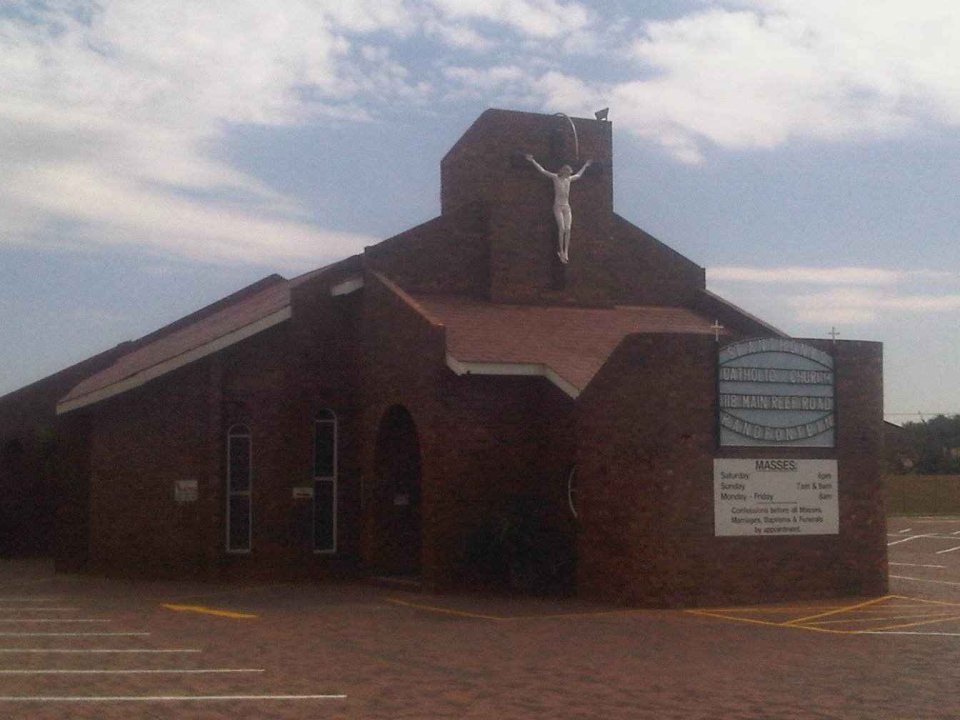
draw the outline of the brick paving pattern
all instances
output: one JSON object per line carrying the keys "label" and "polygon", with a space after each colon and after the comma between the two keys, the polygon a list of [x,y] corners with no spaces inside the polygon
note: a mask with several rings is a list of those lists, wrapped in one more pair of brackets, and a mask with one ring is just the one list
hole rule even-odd
{"label": "brick paving pattern", "polygon": [[[0,634],[0,649],[197,649],[196,653],[98,653],[84,654],[0,653],[0,670],[81,669],[249,669],[257,673],[0,675],[1,696],[184,696],[345,694],[344,699],[242,700],[71,703],[0,701],[0,717],[36,720],[188,719],[399,718],[654,718],[660,720],[808,718],[924,719],[960,717],[960,695],[955,668],[960,657],[960,548],[959,522],[936,525],[896,519],[889,526],[892,597],[692,611],[631,610],[572,601],[418,594],[364,584],[221,586],[181,583],[124,582],[73,576],[53,576],[42,563],[0,561]],[[14,636],[13,632],[142,632],[150,635]]]}

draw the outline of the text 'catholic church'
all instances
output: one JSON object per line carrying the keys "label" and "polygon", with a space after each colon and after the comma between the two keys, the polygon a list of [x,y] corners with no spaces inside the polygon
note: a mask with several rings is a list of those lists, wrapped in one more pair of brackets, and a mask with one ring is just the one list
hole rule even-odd
{"label": "text 'catholic church'", "polygon": [[[442,215],[344,260],[290,280],[273,275],[152,334],[49,379],[0,399],[0,442],[10,444],[30,419],[21,406],[40,389],[69,381],[58,396],[55,550],[59,567],[99,573],[218,579],[371,575],[419,577],[427,588],[477,587],[565,593],[625,603],[664,606],[883,593],[886,588],[886,544],[879,466],[882,426],[881,346],[876,343],[792,338],[705,290],[704,270],[614,213],[611,123],[491,109],[481,116],[442,160]],[[558,234],[573,207],[570,249]]]}

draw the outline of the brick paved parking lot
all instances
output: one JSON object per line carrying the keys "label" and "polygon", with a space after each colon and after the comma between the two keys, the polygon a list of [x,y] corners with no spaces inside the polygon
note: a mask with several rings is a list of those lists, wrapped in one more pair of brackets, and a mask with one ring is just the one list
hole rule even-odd
{"label": "brick paved parking lot", "polygon": [[683,611],[625,610],[568,601],[415,594],[364,584],[218,586],[183,583],[125,582],[52,574],[42,562],[0,562],[0,718],[231,718],[684,718],[906,718],[960,718],[960,519],[909,518],[889,522],[891,595],[881,598]]}

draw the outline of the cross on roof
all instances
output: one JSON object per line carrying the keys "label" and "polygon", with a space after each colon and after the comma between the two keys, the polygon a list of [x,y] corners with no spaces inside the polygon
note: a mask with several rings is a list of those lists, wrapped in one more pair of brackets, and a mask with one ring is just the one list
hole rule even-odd
{"label": "cross on roof", "polygon": [[724,325],[720,324],[718,320],[715,320],[711,327],[714,331],[715,337],[715,341],[719,342],[720,331],[724,329]]}
{"label": "cross on roof", "polygon": [[837,342],[836,341],[840,334],[835,327],[831,327],[831,329],[828,334],[832,339],[833,342]]}

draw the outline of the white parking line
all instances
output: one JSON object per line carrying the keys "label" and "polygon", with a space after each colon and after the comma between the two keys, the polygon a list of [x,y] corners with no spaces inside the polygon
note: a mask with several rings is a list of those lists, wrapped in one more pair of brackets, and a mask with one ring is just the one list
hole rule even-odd
{"label": "white parking line", "polygon": [[264,673],[265,669],[224,669],[218,668],[204,669],[199,669],[49,669],[27,670],[0,670],[0,675],[48,675],[71,674],[100,675],[161,674],[219,674],[242,673]]}
{"label": "white parking line", "polygon": [[936,632],[899,631],[857,631],[851,634],[884,635],[909,635],[918,636],[923,635],[953,637],[960,637],[960,633]]}
{"label": "white parking line", "polygon": [[958,537],[951,535],[945,535],[937,533],[924,533],[922,534],[917,534],[894,541],[887,544],[888,547],[911,541],[912,540],[924,538],[940,540],[948,540],[952,542],[956,542]]}
{"label": "white parking line", "polygon": [[953,586],[960,586],[960,582],[945,581],[921,578],[916,578],[904,576],[890,575],[890,579],[902,579],[912,581],[946,585]]}
{"label": "white parking line", "polygon": [[249,695],[163,696],[0,696],[0,702],[59,702],[72,703],[95,702],[180,702],[225,701],[296,701],[346,699],[346,694],[317,694],[315,695]]}
{"label": "white parking line", "polygon": [[910,563],[892,562],[887,563],[892,566],[898,566],[917,567],[930,568],[943,569],[947,566],[935,564],[918,564]]}
{"label": "white parking line", "polygon": [[888,543],[888,547],[896,545],[920,538],[935,537],[935,534],[921,534],[903,538],[903,539]]}
{"label": "white parking line", "polygon": [[956,546],[948,549],[937,551],[936,550],[936,554],[944,554],[960,550],[960,546]]}
{"label": "white parking line", "polygon": [[0,637],[145,637],[150,636],[150,632],[0,632]]}
{"label": "white parking line", "polygon": [[112,622],[108,619],[89,619],[85,618],[79,619],[37,619],[19,618],[15,619],[3,618],[0,623],[17,623],[21,624],[36,623],[58,623],[62,624],[71,623],[107,623]]}
{"label": "white parking line", "polygon": [[0,653],[5,654],[165,654],[188,653],[200,653],[200,649],[161,649],[139,648],[128,649],[72,648],[0,648]]}

